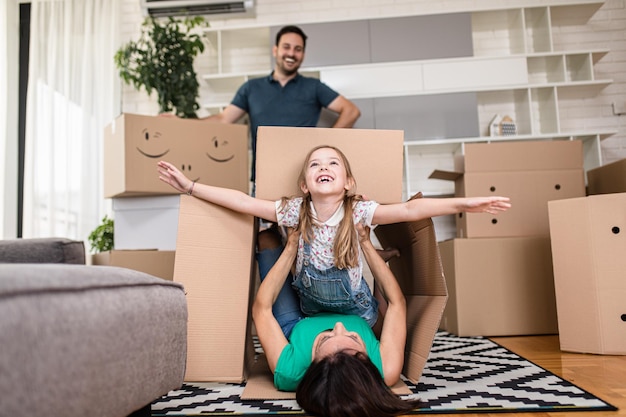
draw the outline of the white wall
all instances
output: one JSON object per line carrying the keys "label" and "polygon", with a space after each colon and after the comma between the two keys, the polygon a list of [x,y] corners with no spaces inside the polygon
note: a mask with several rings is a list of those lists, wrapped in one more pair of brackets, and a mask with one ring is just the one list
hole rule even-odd
{"label": "white wall", "polygon": [[[622,110],[626,105],[626,17],[626,0],[607,0],[588,22],[579,22],[573,16],[571,24],[553,33],[555,49],[573,51],[595,49],[610,49],[609,53],[596,64],[595,69],[597,78],[612,79],[613,83],[605,88],[595,97],[586,99],[584,108],[561,108],[561,128],[569,128],[606,130],[619,132],[603,141],[603,163],[608,163],[626,157],[626,116],[613,116],[612,105],[614,101]],[[277,25],[402,16],[471,11],[501,8],[504,2],[497,0],[451,0],[447,1],[413,0],[256,0],[256,18],[211,21],[211,27],[254,25]],[[122,101],[122,111],[143,114],[156,114],[158,108],[153,100],[148,99],[144,94],[136,92],[129,87],[124,87]],[[138,0],[124,0],[123,13],[122,42],[137,37],[142,18]],[[541,0],[509,1],[505,4],[510,7],[524,7],[543,6],[547,3]],[[200,73],[204,64],[201,58],[198,63]],[[549,3],[569,3],[557,0]]]}

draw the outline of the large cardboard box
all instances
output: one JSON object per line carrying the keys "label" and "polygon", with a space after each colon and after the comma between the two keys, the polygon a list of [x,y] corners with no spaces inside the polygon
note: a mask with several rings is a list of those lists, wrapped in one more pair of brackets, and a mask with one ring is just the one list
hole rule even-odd
{"label": "large cardboard box", "polygon": [[382,203],[398,203],[402,198],[403,150],[403,131],[393,130],[310,128],[276,127],[261,126],[258,130],[256,195],[261,198],[274,200],[299,194],[297,180],[304,163],[304,159],[310,150],[319,145],[334,145],[346,155],[357,183],[357,193],[364,194],[370,199]]}
{"label": "large cardboard box", "polygon": [[588,182],[587,193],[590,195],[614,193],[621,193],[626,192],[626,158],[618,161],[587,171],[587,184]]}
{"label": "large cardboard box", "polygon": [[112,251],[103,252],[92,255],[92,264],[97,265],[116,266],[135,270],[147,273],[154,276],[168,280],[173,280],[175,260],[175,251],[149,250],[110,250]]}
{"label": "large cardboard box", "polygon": [[449,293],[449,297],[443,320],[443,327],[448,331],[460,336],[500,336],[542,334],[554,334],[558,332],[550,243],[550,239],[546,237],[513,237],[509,238],[495,238],[453,239],[439,244],[443,266]]}
{"label": "large cardboard box", "polygon": [[178,215],[180,199],[179,195],[165,196],[136,197],[128,198],[113,198],[112,207],[114,215],[114,248],[122,250],[141,249],[175,250],[178,226]]}
{"label": "large cardboard box", "polygon": [[[174,280],[184,284],[187,292],[189,315],[187,381],[240,381],[246,378],[246,363],[250,363],[250,313],[255,265],[253,260],[255,227],[253,219],[187,196],[181,197]],[[418,224],[398,225],[395,229],[379,230],[380,237],[386,237],[403,252],[402,260],[394,269],[407,292],[409,319],[409,339],[405,369],[406,375],[416,382],[419,378],[441,316],[446,295],[432,224],[423,222]],[[370,131],[361,131],[364,138],[378,138],[361,142],[353,130],[282,128],[260,128],[259,135],[260,158],[257,167],[257,192],[273,198],[292,194],[297,174],[289,174],[282,161],[295,158],[284,151],[284,143],[275,139],[273,131],[300,144],[301,160],[317,138],[324,138],[324,143],[338,145],[358,167],[361,156],[377,155],[384,161],[395,160],[401,167],[403,144],[402,133],[381,131],[374,137]],[[381,201],[401,201],[402,170],[373,166],[356,168],[353,164],[360,191]],[[292,398],[294,393],[282,393],[273,389],[268,367],[262,380],[270,382],[269,390],[262,393],[263,398]],[[283,182],[282,190],[270,184],[279,177],[293,177],[293,182]],[[376,180],[361,181],[360,172],[376,171]],[[336,136],[336,132],[342,132],[355,141],[344,141],[342,133]],[[253,388],[256,380],[247,382],[246,390]],[[416,285],[410,281],[418,279],[426,281]],[[246,395],[250,398],[258,397],[258,392]],[[415,262],[417,255],[424,262]],[[334,137],[343,139],[335,144]],[[301,161],[296,170],[300,171]]]}
{"label": "large cardboard box", "polygon": [[187,363],[184,381],[242,382],[246,375],[246,357],[251,343],[250,328],[251,324],[249,308],[251,297],[255,244],[255,221],[253,217],[240,214],[195,198],[183,195],[180,204],[180,214],[174,277],[174,281],[183,283],[187,295],[188,319]]}
{"label": "large cardboard box", "polygon": [[604,354],[626,354],[626,193],[614,193],[559,201],[549,202],[549,211],[560,344],[561,349],[565,351]]}
{"label": "large cardboard box", "polygon": [[513,205],[511,209],[496,216],[472,213],[461,213],[456,216],[457,238],[533,236],[549,236],[549,227],[547,201],[585,196],[585,190],[582,147],[581,141],[523,141],[471,144],[464,145],[464,153],[455,159],[455,172],[436,171],[429,177],[455,181],[455,195],[460,196],[483,196],[496,195],[510,197]]}
{"label": "large cardboard box", "polygon": [[176,190],[159,180],[156,165],[159,160],[166,160],[177,166],[190,178],[204,183],[232,188],[247,192],[249,187],[248,140],[248,127],[243,125],[213,123],[187,119],[129,114],[122,114],[104,129],[104,198],[136,196],[179,194]]}

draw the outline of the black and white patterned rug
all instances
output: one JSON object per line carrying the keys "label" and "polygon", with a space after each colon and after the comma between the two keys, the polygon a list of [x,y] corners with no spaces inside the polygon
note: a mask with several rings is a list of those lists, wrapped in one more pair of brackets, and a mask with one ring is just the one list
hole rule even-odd
{"label": "black and white patterned rug", "polygon": [[[416,410],[414,414],[433,414],[498,412],[599,411],[615,410],[616,408],[584,390],[517,355],[487,338],[476,338],[458,337],[441,331],[436,335],[430,355],[418,385],[405,381],[413,393],[410,397],[419,398],[424,406]],[[240,400],[245,384],[203,383],[185,383],[181,389],[172,392],[152,404],[152,416],[184,416],[207,415],[215,416],[252,415],[305,415],[294,400]]]}

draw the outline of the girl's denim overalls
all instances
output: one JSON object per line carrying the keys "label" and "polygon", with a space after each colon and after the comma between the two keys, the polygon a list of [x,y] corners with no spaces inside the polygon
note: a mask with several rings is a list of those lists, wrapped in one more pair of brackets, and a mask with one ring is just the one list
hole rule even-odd
{"label": "girl's denim overalls", "polygon": [[368,322],[372,326],[376,323],[378,310],[378,301],[374,298],[366,281],[362,278],[358,289],[352,289],[348,269],[339,269],[334,266],[326,270],[317,269],[310,260],[310,245],[304,241],[304,254],[302,269],[291,285],[297,291],[300,298],[300,307],[303,313],[308,316],[323,312],[358,315]]}

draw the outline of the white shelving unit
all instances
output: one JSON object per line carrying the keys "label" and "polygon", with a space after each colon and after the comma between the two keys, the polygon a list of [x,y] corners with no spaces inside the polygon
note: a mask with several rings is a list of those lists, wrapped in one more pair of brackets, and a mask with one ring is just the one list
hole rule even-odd
{"label": "white shelving unit", "polygon": [[[377,63],[303,68],[303,73],[320,79],[350,99],[389,97],[464,92],[476,92],[480,137],[450,139],[436,138],[425,140],[405,139],[405,198],[420,190],[427,195],[442,195],[454,193],[451,182],[427,179],[433,169],[452,169],[455,155],[463,152],[464,144],[505,140],[583,140],[585,151],[585,167],[589,169],[602,165],[600,141],[617,132],[601,131],[564,131],[561,126],[560,110],[563,104],[593,96],[613,81],[609,79],[596,79],[593,65],[610,51],[602,50],[554,51],[552,34],[571,14],[588,19],[605,1],[562,1],[554,0],[541,7],[521,7],[471,12],[473,57]],[[210,44],[205,53],[211,55],[211,65],[204,79],[209,88],[211,99],[203,105],[211,111],[216,111],[228,104],[239,86],[248,79],[267,75],[272,65],[270,51],[272,45],[269,26],[251,26],[207,29]],[[516,124],[516,136],[490,137],[487,129],[495,114],[510,116]]]}

